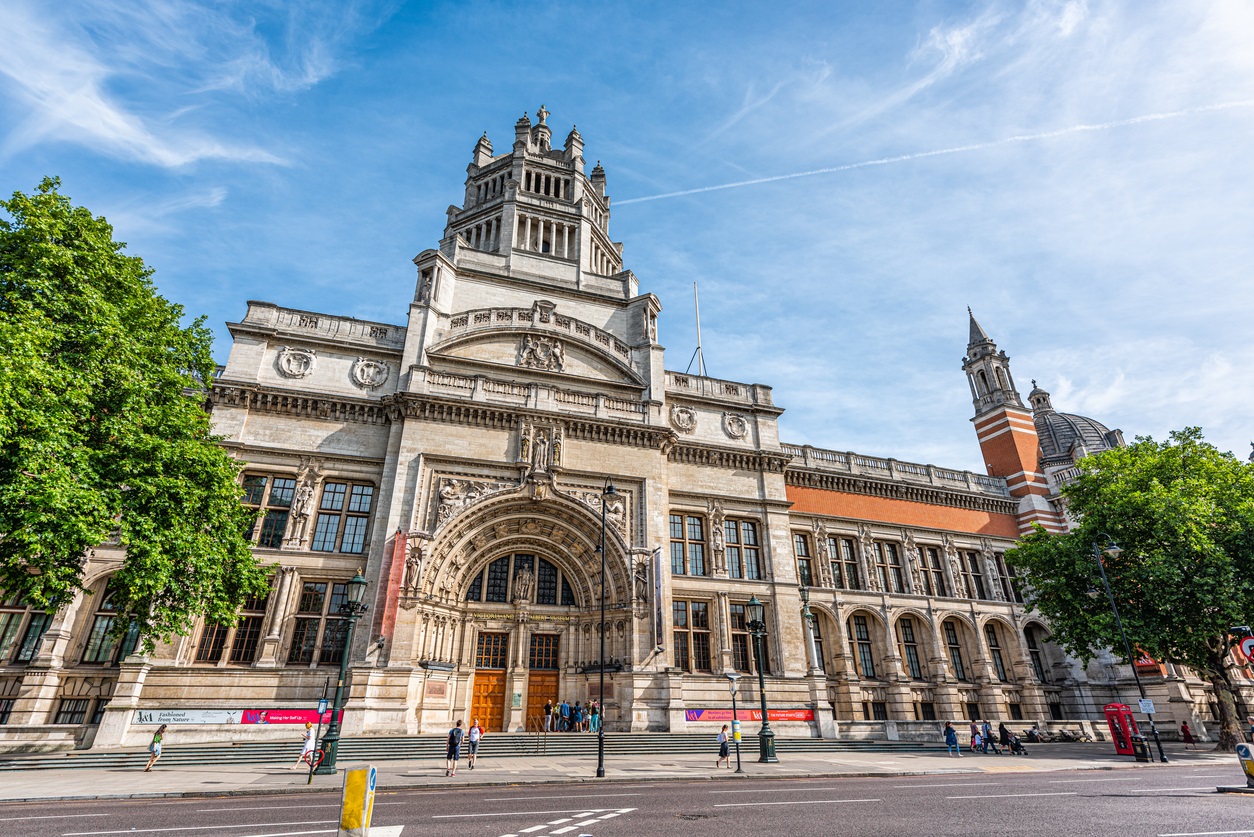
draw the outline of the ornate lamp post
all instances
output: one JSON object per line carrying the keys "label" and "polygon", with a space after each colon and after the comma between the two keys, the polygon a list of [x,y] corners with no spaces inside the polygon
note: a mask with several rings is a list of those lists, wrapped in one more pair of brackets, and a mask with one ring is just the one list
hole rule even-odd
{"label": "ornate lamp post", "polygon": [[773,731],[770,727],[765,692],[763,663],[764,651],[764,639],[766,635],[766,625],[764,619],[764,605],[753,595],[745,608],[748,618],[747,627],[754,638],[759,684],[759,691],[762,719],[762,725],[759,732],[760,753],[758,761],[762,763],[777,763]]}
{"label": "ornate lamp post", "polygon": [[741,737],[740,724],[738,719],[736,698],[738,685],[738,681],[742,675],[735,672],[727,672],[726,676],[729,682],[729,688],[732,700],[733,720],[733,737],[736,753],[737,763],[736,774],[744,774],[741,764],[741,758],[740,743]]}
{"label": "ornate lamp post", "polygon": [[605,702],[605,679],[606,649],[605,645],[607,564],[606,553],[607,521],[607,503],[618,495],[611,478],[607,478],[602,494],[600,552],[601,563],[600,576],[600,644],[599,686],[598,741],[596,777],[601,778],[605,777],[604,756],[604,734],[606,709]]}
{"label": "ornate lamp post", "polygon": [[368,581],[362,576],[360,568],[356,575],[347,582],[347,598],[338,610],[347,620],[347,625],[338,681],[335,694],[330,725],[322,743],[325,757],[314,772],[318,774],[335,774],[340,730],[339,715],[341,710],[344,684],[355,622],[368,608],[362,601]]}
{"label": "ornate lamp post", "polygon": [[802,613],[806,628],[808,655],[808,667],[812,673],[821,668],[817,648],[814,631],[815,618],[809,607],[809,587],[802,585],[800,589],[800,597],[803,604]]}
{"label": "ornate lamp post", "polygon": [[[1126,657],[1131,666],[1136,684],[1141,698],[1147,698],[1146,692],[1139,676],[1134,658],[1104,569],[1103,555],[1116,559],[1123,551],[1109,535],[1105,535],[1107,541],[1105,545],[1095,542],[1093,548],[1105,592],[1112,608],[1125,650]],[[1148,716],[1152,734],[1155,740],[1161,763],[1168,763],[1152,714]]]}

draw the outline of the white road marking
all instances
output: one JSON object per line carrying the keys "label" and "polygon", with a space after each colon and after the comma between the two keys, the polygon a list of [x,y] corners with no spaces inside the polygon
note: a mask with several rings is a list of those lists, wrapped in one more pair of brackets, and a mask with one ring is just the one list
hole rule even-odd
{"label": "white road marking", "polygon": [[252,824],[205,826],[173,827],[142,829],[129,829],[91,832],[79,832],[67,833],[62,837],[95,837],[101,835],[159,833],[229,829],[290,826],[335,824],[331,821],[307,821],[282,823]]}
{"label": "white road marking", "polygon": [[297,837],[297,835],[334,834],[338,833],[338,829],[330,829],[326,830],[289,832],[274,832],[265,834],[247,835],[243,835],[240,837]]}
{"label": "white road marking", "polygon": [[1240,830],[1236,831],[1221,831],[1199,832],[1190,832],[1162,834],[1157,837],[1208,837],[1211,835],[1225,835],[1254,834],[1254,830]]}
{"label": "white road marking", "polygon": [[1111,782],[1132,781],[1141,780],[1145,777],[1139,776],[1132,776],[1128,777],[1095,779],[1078,779],[1056,780],[1048,780],[1048,783],[1092,783]]}
{"label": "white road marking", "polygon": [[769,793],[773,795],[786,792],[801,792],[842,790],[847,789],[843,786],[839,787],[812,787],[778,788],[766,787],[757,789],[721,790],[708,791],[709,794],[736,794],[743,795],[747,793]]}
{"label": "white road marking", "polygon": [[[531,797],[488,798],[481,801],[485,802],[506,801],[541,801],[560,800],[570,798],[567,796],[534,796]],[[597,794],[597,799],[615,797],[639,796],[643,793],[619,793],[615,794]]]}
{"label": "white road marking", "polygon": [[1174,791],[1200,791],[1198,790],[1214,791],[1214,786],[1204,786],[1202,787],[1186,787],[1164,788],[1156,788],[1136,789],[1129,791],[1133,793],[1152,793]]}
{"label": "white road marking", "polygon": [[547,829],[549,826],[549,824],[541,824],[539,825],[521,829],[519,831],[524,834],[529,833],[533,833],[538,831]]}
{"label": "white road marking", "polygon": [[470,817],[478,818],[498,816],[525,816],[574,813],[578,816],[587,816],[588,814],[604,812],[612,809],[591,809],[582,808],[578,809],[568,809],[541,811],[495,812],[476,812],[469,814],[433,815],[432,819],[450,819],[455,818],[460,819]]}
{"label": "white road marking", "polygon": [[1078,792],[1074,791],[1058,791],[1054,793],[982,793],[978,796],[970,797],[946,797],[946,799],[1003,799],[1017,797],[1073,797],[1078,796]]}
{"label": "white road marking", "polygon": [[970,782],[966,783],[938,783],[899,785],[894,786],[894,788],[925,788],[944,787],[993,786],[1003,784],[999,782]]}
{"label": "white road marking", "polygon": [[[563,818],[544,824],[518,830],[517,832],[501,835],[501,837],[521,837],[525,834],[534,834],[541,837],[537,832],[547,830],[547,835],[561,835],[578,828],[596,824],[600,821],[606,820],[636,810],[635,808],[624,808],[615,810],[605,809],[596,809],[584,812],[574,817]],[[581,817],[591,817],[560,828],[550,827],[570,822]],[[597,817],[592,817],[592,814],[606,812]],[[372,828],[372,837],[375,837],[374,833]]]}
{"label": "white road marking", "polygon": [[797,800],[766,802],[740,803],[729,803],[717,804],[712,807],[743,807],[789,805],[816,804],[859,803],[882,802],[882,799],[836,799],[834,800]]}

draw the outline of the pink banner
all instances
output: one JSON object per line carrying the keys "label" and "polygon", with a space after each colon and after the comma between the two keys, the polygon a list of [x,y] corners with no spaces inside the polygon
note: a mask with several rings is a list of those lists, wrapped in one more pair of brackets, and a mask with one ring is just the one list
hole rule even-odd
{"label": "pink banner", "polygon": [[[731,709],[688,709],[686,713],[686,720],[690,722],[729,722],[733,720],[733,713]],[[770,721],[814,721],[814,711],[809,709],[768,709],[768,717]],[[736,715],[739,720],[746,721],[761,721],[761,711],[757,709],[738,709]]]}
{"label": "pink banner", "polygon": [[[243,710],[240,724],[295,724],[314,723],[330,724],[332,712],[328,711],[320,717],[316,710],[281,709],[272,709],[268,710]],[[339,721],[343,721],[343,710],[340,711]]]}

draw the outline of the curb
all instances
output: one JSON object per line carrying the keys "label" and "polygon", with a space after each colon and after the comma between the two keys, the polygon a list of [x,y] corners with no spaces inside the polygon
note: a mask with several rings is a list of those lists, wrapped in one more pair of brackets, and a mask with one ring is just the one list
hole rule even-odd
{"label": "curb", "polygon": [[[70,801],[221,798],[272,796],[317,793],[340,793],[336,786],[304,786],[298,785],[269,788],[241,788],[223,791],[179,791],[126,794],[72,795],[50,797],[0,798],[0,805]],[[1129,769],[1152,769],[1159,765],[1155,763],[1141,764],[1062,767],[1044,770],[988,771],[980,770],[946,769],[887,771],[812,772],[778,775],[758,775],[746,774],[742,777],[728,776],[726,780],[749,779],[781,779],[893,778],[936,775],[992,775],[1005,772],[1028,773],[1051,773],[1081,771],[1111,771]],[[557,778],[532,781],[507,780],[466,783],[460,786],[465,788],[516,787],[629,783],[633,784],[684,781],[720,781],[714,776],[673,776],[657,777],[623,776],[600,778]],[[450,783],[426,781],[398,784],[379,784],[379,794],[405,790],[449,789]],[[1254,789],[1232,788],[1220,791],[1254,793]]]}

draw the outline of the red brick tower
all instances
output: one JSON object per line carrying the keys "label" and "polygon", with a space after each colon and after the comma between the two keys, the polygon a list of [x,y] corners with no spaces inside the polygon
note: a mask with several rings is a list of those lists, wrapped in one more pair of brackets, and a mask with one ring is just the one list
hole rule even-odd
{"label": "red brick tower", "polygon": [[1065,523],[1049,498],[1050,492],[1046,477],[1040,470],[1040,445],[1031,412],[1025,407],[1016,389],[1010,372],[1008,355],[997,347],[971,314],[969,343],[962,367],[969,380],[975,409],[974,424],[989,474],[1006,479],[1011,495],[1019,499],[1018,515],[1020,531],[1027,534],[1033,523],[1039,523],[1052,533],[1065,532]]}

